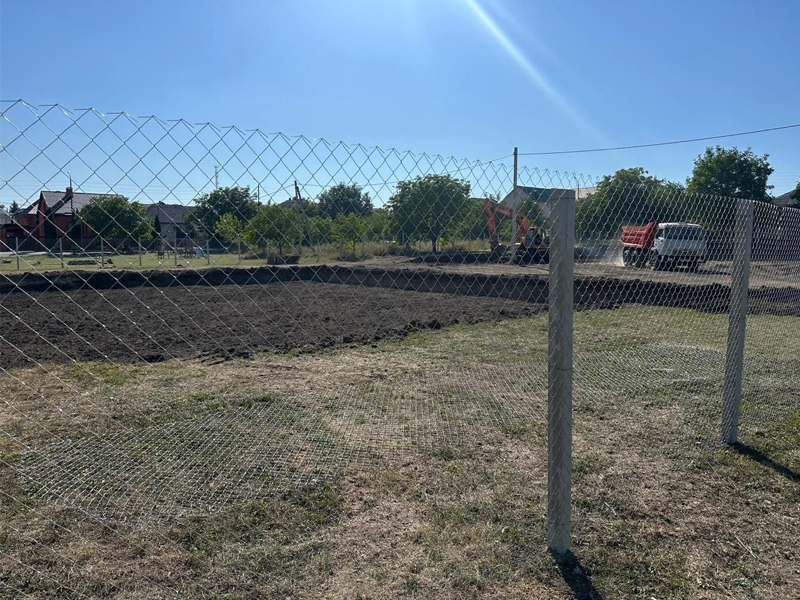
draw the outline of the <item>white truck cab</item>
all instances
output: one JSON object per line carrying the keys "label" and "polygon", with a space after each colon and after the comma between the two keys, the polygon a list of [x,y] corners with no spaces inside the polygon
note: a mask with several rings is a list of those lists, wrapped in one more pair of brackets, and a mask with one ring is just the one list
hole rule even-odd
{"label": "white truck cab", "polygon": [[706,261],[707,251],[706,233],[702,226],[695,224],[679,222],[659,223],[650,255],[650,265],[655,270],[670,267],[685,266],[692,270],[697,270],[698,266]]}

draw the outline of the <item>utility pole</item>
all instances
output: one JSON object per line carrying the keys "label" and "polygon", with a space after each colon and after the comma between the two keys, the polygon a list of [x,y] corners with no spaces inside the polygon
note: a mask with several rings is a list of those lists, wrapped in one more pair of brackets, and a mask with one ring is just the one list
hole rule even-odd
{"label": "utility pole", "polygon": [[518,175],[518,148],[514,146],[513,157],[513,186],[511,199],[512,207],[512,231],[510,264],[514,263],[516,257],[517,249],[516,243],[517,237],[517,209],[518,197],[517,193]]}
{"label": "utility pole", "polygon": [[261,205],[260,198],[260,183],[261,182],[257,183],[257,203],[259,207]]}
{"label": "utility pole", "polygon": [[303,236],[302,227],[301,210],[302,202],[297,182],[295,179],[294,183],[295,191],[295,197],[297,213],[297,221],[298,239],[297,254],[301,256],[302,250],[302,238]]}

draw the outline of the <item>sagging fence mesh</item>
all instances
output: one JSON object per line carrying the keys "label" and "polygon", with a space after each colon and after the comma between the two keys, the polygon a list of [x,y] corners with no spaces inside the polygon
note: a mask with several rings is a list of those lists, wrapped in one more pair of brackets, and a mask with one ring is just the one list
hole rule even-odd
{"label": "sagging fence mesh", "polygon": [[[131,548],[141,545],[136,530],[166,536],[156,524],[206,515],[328,481],[359,470],[382,468],[485,443],[497,434],[537,440],[530,460],[544,468],[549,402],[568,399],[560,374],[571,366],[576,434],[602,426],[610,450],[636,444],[647,468],[666,457],[692,463],[719,445],[735,414],[742,443],[768,435],[797,413],[800,211],[716,196],[696,195],[652,178],[593,178],[510,166],[509,162],[479,162],[201,124],[14,103],[3,105],[0,199],[15,208],[0,228],[0,363],[4,390],[1,455],[9,539],[3,558],[13,575],[1,583],[10,589],[47,588],[61,577],[25,559],[40,542],[31,523],[50,522],[79,538],[87,519]],[[562,493],[561,517],[569,519],[572,424],[568,405],[550,417],[550,492]],[[86,595],[77,576],[65,576],[76,595]],[[169,591],[171,585],[149,580],[154,589]],[[569,232],[568,250],[555,253]],[[745,303],[731,301],[744,288]],[[569,330],[571,350],[560,336]]]}

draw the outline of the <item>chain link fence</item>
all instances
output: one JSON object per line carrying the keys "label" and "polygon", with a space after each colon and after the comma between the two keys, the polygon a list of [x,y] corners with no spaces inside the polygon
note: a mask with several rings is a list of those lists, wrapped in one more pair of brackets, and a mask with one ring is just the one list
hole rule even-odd
{"label": "chain link fence", "polygon": [[[479,444],[495,435],[527,435],[548,450],[548,545],[559,552],[569,549],[573,503],[581,520],[580,499],[571,499],[572,476],[586,465],[572,460],[573,433],[611,423],[608,452],[636,443],[645,460],[632,469],[652,469],[661,459],[698,462],[725,440],[753,453],[751,445],[797,414],[800,212],[763,203],[696,194],[657,180],[600,179],[513,166],[508,161],[482,162],[151,117],[29,105],[20,101],[3,104],[0,203],[13,208],[0,228],[0,368],[4,389],[2,428],[3,511],[7,514],[4,586],[13,591],[66,585],[78,597],[94,595],[80,581],[25,558],[48,544],[29,522],[48,522],[79,539],[88,520],[127,547],[145,552],[135,530],[169,539],[159,524],[206,515],[339,479],[343,474],[395,465]],[[172,588],[150,576],[147,584],[168,596]]]}

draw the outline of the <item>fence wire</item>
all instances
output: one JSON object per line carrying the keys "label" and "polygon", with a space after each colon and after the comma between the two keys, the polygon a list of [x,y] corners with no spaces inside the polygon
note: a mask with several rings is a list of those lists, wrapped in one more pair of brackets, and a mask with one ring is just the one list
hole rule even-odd
{"label": "fence wire", "polygon": [[[575,428],[599,421],[614,422],[608,452],[644,439],[649,462],[666,457],[694,462],[721,443],[726,370],[731,340],[735,257],[748,235],[739,200],[693,193],[653,180],[621,181],[447,157],[117,113],[32,106],[21,101],[4,104],[0,132],[0,203],[16,206],[0,226],[0,368],[5,391],[0,448],[8,542],[2,555],[8,590],[65,587],[78,598],[94,596],[80,577],[60,575],[24,558],[45,542],[22,513],[82,537],[81,522],[92,521],[126,545],[144,551],[137,530],[169,541],[158,524],[206,515],[339,479],[343,473],[402,464],[504,435],[528,435],[545,445],[549,393],[564,345],[554,344],[553,324],[567,309],[572,319]],[[754,202],[753,211],[740,418],[742,443],[767,435],[798,410],[796,328],[799,315],[800,211]],[[574,310],[553,304],[550,259],[558,225],[553,212],[560,200],[574,206]],[[550,430],[563,448],[571,447],[571,425]],[[152,576],[147,583],[167,596],[176,590]]]}

